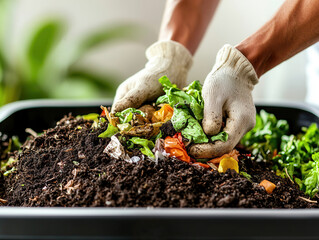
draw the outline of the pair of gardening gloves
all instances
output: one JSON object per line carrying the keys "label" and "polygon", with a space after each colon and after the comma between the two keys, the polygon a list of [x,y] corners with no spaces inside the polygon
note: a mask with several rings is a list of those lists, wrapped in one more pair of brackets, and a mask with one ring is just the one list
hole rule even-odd
{"label": "pair of gardening gloves", "polygon": [[[252,65],[242,53],[230,45],[226,45],[219,50],[216,58],[216,62],[211,71],[207,76],[204,83],[202,93],[204,101],[204,117],[202,123],[203,129],[207,135],[215,135],[221,131],[223,124],[223,118],[227,120],[223,130],[229,134],[226,142],[218,141],[211,143],[195,144],[190,147],[190,154],[196,158],[211,158],[220,156],[231,151],[238,143],[245,133],[252,129],[255,124],[256,112],[252,97],[252,91],[256,83],[258,83],[258,78]],[[159,41],[150,46],[146,51],[146,56],[148,60],[145,68],[129,78],[118,87],[112,109],[113,112],[121,111],[129,107],[139,108],[145,101],[152,101],[164,93],[158,79],[164,75],[168,76],[169,79],[180,88],[186,87],[186,82],[188,71],[192,64],[192,54],[182,45],[173,41]]]}

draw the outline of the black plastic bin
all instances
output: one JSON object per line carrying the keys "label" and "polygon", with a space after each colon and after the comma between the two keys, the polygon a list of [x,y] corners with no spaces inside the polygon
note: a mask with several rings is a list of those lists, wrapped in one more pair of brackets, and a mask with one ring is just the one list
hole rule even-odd
{"label": "black plastic bin", "polygon": [[[0,207],[0,239],[319,239],[319,210],[313,209],[280,210],[276,209],[175,209],[131,208],[36,208]],[[73,101],[37,101],[18,102],[7,105],[0,109],[0,131],[10,136],[17,135],[22,138],[26,137],[25,128],[29,127],[38,132],[54,126],[55,122],[71,111],[73,115],[86,114],[92,112],[100,112],[99,108],[100,104],[110,105],[111,101],[106,100],[85,102]],[[264,109],[275,114],[279,118],[288,120],[293,133],[298,132],[302,126],[308,126],[313,122],[319,123],[319,110],[314,107],[300,103],[287,103],[283,104],[257,104],[257,110]]]}

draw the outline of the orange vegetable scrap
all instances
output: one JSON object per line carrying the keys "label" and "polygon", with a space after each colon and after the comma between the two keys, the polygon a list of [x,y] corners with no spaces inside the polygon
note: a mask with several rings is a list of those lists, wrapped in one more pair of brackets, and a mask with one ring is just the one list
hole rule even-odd
{"label": "orange vegetable scrap", "polygon": [[184,149],[185,147],[185,146],[182,140],[182,136],[180,132],[177,133],[172,137],[177,139],[178,139],[178,140],[183,147]]}
{"label": "orange vegetable scrap", "polygon": [[267,193],[271,194],[276,187],[277,186],[273,183],[267,180],[262,180],[264,181],[261,181],[259,185],[264,187]]}
{"label": "orange vegetable scrap", "polygon": [[152,122],[166,122],[172,118],[174,110],[173,109],[169,104],[164,104],[159,110],[154,112],[152,119]]}
{"label": "orange vegetable scrap", "polygon": [[208,169],[212,168],[207,164],[206,164],[199,162],[194,162],[193,164],[201,166],[207,169]]}
{"label": "orange vegetable scrap", "polygon": [[209,161],[208,162],[210,163],[219,164],[222,159],[225,158],[231,157],[237,161],[238,161],[239,152],[235,149],[233,149],[230,153],[222,155],[221,157],[216,158],[212,159]]}
{"label": "orange vegetable scrap", "polygon": [[166,152],[180,160],[184,161],[188,163],[191,161],[190,156],[188,155],[186,150],[176,137],[174,138],[169,136],[165,138],[164,143],[164,148]]}

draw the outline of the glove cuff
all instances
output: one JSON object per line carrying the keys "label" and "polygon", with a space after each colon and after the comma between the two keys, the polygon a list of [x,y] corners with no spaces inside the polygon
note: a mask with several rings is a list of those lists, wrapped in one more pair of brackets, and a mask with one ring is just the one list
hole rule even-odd
{"label": "glove cuff", "polygon": [[216,64],[214,65],[213,72],[223,67],[231,68],[233,73],[238,76],[243,76],[247,79],[248,79],[251,84],[254,85],[258,83],[258,77],[255,71],[253,66],[245,56],[238,50],[234,47],[228,44],[225,44],[219,51],[216,58]]}
{"label": "glove cuff", "polygon": [[179,64],[179,65],[187,70],[189,70],[192,65],[193,60],[192,59],[192,54],[181,44],[177,42],[170,40],[166,41],[159,41],[151,45],[146,51],[146,56],[148,60],[158,57],[160,58],[171,59],[171,61]]}

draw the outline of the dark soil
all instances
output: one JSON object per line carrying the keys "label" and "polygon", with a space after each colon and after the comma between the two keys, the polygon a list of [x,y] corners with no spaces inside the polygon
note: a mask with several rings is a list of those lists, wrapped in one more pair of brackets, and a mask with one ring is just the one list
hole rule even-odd
{"label": "dark soil", "polygon": [[[162,160],[157,163],[147,160],[141,160],[136,164],[110,158],[103,151],[110,139],[97,138],[99,134],[107,127],[103,126],[98,130],[91,130],[92,122],[74,118],[70,116],[61,120],[56,127],[45,131],[43,135],[29,140],[24,145],[22,152],[18,154],[17,171],[5,178],[1,199],[6,199],[9,206],[66,206],[70,207],[79,206],[134,207],[189,207],[212,208],[218,207],[249,208],[304,208],[315,207],[319,205],[302,200],[299,196],[306,197],[287,179],[283,179],[277,176],[265,166],[254,162],[247,156],[243,154],[240,158],[240,167],[253,176],[251,181],[233,171],[228,170],[225,174],[221,174],[216,171],[209,171],[199,166],[189,164],[173,158]],[[263,187],[259,186],[259,181],[266,179],[278,185],[272,194],[267,194]]]}

